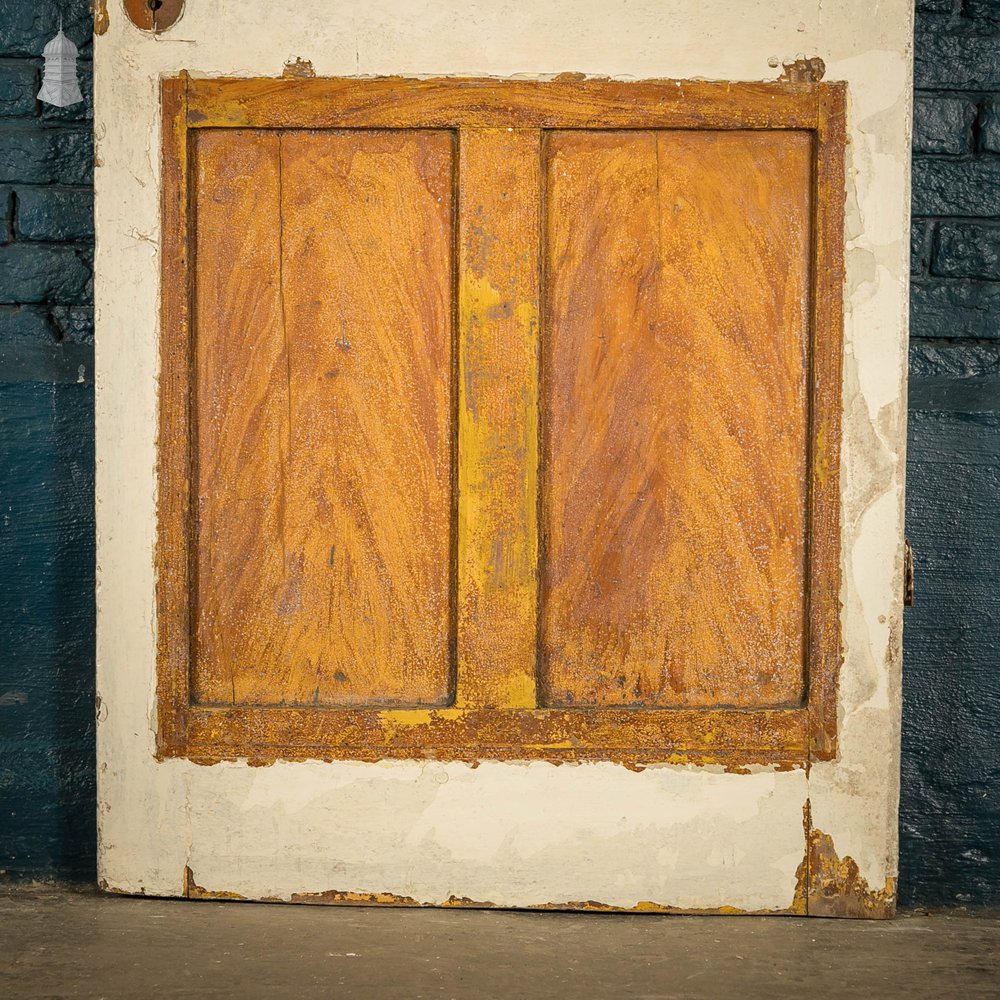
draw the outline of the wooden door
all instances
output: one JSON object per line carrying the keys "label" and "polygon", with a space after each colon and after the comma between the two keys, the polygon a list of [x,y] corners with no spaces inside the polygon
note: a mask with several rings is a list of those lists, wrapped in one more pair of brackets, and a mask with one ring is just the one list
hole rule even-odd
{"label": "wooden door", "polygon": [[215,4],[189,4],[168,31],[145,33],[109,8],[95,41],[96,339],[99,881],[111,892],[315,902],[883,916],[893,912],[897,827],[912,3],[632,0],[627,4],[373,0],[363,4],[240,2],[241,17],[219,19]]}
{"label": "wooden door", "polygon": [[836,752],[834,691],[838,664],[838,481],[843,88],[831,84],[687,84],[681,98],[674,84],[192,80],[164,81],[164,225],[159,592],[159,753],[214,759],[526,759],[799,766]]}

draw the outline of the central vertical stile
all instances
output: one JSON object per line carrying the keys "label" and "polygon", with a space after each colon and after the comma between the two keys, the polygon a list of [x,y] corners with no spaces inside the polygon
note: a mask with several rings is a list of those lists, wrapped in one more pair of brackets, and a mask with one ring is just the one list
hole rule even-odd
{"label": "central vertical stile", "polygon": [[459,132],[458,232],[459,315],[457,708],[534,708],[536,704],[537,595],[538,377],[540,130],[470,127]]}

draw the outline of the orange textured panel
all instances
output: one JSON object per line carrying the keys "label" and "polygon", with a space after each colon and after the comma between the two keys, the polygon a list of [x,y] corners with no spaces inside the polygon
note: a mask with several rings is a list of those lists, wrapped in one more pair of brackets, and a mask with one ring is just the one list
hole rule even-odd
{"label": "orange textured panel", "polygon": [[801,131],[689,131],[585,132],[553,132],[547,142],[543,400],[543,643],[545,704],[557,706],[779,706],[800,704],[804,696],[807,466],[807,404],[812,136]]}
{"label": "orange textured panel", "polygon": [[162,82],[162,280],[159,395],[157,580],[157,754],[199,761],[387,758],[601,760],[637,767],[653,763],[798,766],[835,756],[840,638],[839,465],[843,286],[844,84],[471,80],[193,80],[184,74]]}
{"label": "orange textured panel", "polygon": [[462,708],[536,707],[537,584],[538,340],[540,157],[541,134],[535,129],[463,129],[460,141],[459,248],[460,260],[459,304],[460,332],[459,370],[458,673],[456,704]]}
{"label": "orange textured panel", "polygon": [[195,169],[196,259],[195,305],[197,565],[193,696],[200,703],[274,705],[443,705],[451,698],[452,392],[451,340],[453,136],[445,131],[267,132],[220,130],[199,134]]}

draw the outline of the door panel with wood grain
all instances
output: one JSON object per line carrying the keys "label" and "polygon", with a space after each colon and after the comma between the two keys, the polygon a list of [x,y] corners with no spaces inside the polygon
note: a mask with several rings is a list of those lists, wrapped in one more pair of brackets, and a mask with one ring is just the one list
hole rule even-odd
{"label": "door panel with wood grain", "polygon": [[836,751],[835,683],[839,664],[838,461],[840,381],[840,213],[843,88],[656,83],[481,81],[188,81],[164,83],[165,228],[159,606],[161,752],[204,759],[529,759],[796,765]]}
{"label": "door panel with wood grain", "polygon": [[788,706],[802,703],[804,682],[811,137],[807,132],[681,131],[555,132],[548,137],[545,241],[543,521],[545,534],[542,598],[544,688],[548,705]]}
{"label": "door panel with wood grain", "polygon": [[452,134],[445,131],[374,130],[347,132],[211,130],[197,136],[195,208],[196,254],[195,306],[197,551],[193,698],[200,703],[243,705],[438,705],[451,697],[452,381]]}

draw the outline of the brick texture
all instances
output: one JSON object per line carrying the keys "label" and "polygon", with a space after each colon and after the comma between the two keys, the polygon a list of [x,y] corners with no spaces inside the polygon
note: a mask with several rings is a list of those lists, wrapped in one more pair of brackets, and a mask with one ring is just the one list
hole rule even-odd
{"label": "brick texture", "polygon": [[[39,346],[68,339],[84,343],[92,341],[93,172],[91,38],[92,27],[86,0],[0,0],[0,308],[0,342],[23,343],[31,336]],[[65,32],[79,48],[78,77],[85,100],[68,108],[54,108],[36,101],[43,68],[42,48],[58,29],[61,16]]]}
{"label": "brick texture", "polygon": [[977,112],[976,105],[969,99],[921,95],[914,98],[913,147],[915,153],[961,154],[969,151],[972,138],[972,131]]}
{"label": "brick texture", "polygon": [[19,239],[27,240],[69,242],[90,240],[94,237],[93,192],[92,187],[69,188],[53,186],[15,187],[14,231]]}
{"label": "brick texture", "polygon": [[[0,708],[0,883],[16,879],[94,882],[96,856],[94,730],[94,449],[93,435],[92,178],[91,23],[87,0],[0,0],[0,523],[0,691],[16,695]],[[44,45],[57,31],[61,14],[65,33],[79,46],[78,76],[85,101],[61,110],[37,103]]]}
{"label": "brick texture", "polygon": [[916,22],[911,264],[910,432],[907,459],[907,533],[914,549],[917,595],[904,626],[903,743],[900,818],[900,901],[905,905],[999,905],[1000,897],[1000,762],[993,730],[1000,707],[1000,597],[996,576],[1000,557],[1000,0],[918,0]]}

